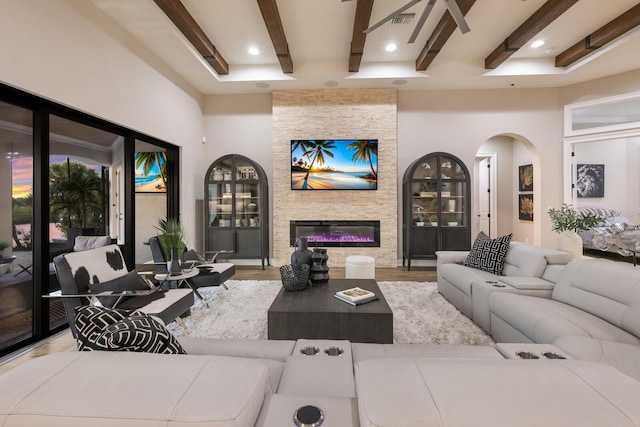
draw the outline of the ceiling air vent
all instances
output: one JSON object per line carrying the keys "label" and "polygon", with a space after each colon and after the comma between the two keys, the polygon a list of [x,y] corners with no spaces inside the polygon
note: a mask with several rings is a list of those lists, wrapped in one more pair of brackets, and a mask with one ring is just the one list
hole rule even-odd
{"label": "ceiling air vent", "polygon": [[391,25],[407,25],[411,23],[415,17],[415,13],[402,13],[393,17],[391,21]]}

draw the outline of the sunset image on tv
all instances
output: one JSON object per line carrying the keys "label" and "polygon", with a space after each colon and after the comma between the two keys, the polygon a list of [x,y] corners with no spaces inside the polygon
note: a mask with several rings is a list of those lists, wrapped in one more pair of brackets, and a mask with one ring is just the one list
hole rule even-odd
{"label": "sunset image on tv", "polygon": [[298,190],[377,190],[377,180],[378,140],[291,140],[291,188]]}

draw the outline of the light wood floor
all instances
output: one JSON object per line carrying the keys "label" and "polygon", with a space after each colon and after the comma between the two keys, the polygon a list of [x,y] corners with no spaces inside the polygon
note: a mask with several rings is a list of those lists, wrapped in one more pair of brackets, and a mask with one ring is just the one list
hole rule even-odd
{"label": "light wood floor", "polygon": [[[0,365],[0,374],[4,373],[32,359],[42,356],[68,350],[75,346],[75,341],[70,332],[66,331],[59,334],[43,342],[26,349],[18,355],[12,355],[16,357],[4,358],[8,360]],[[436,272],[434,267],[412,267],[411,272],[404,268],[376,268],[376,281],[423,281],[436,282]],[[279,268],[274,266],[268,266],[263,270],[258,266],[236,266],[236,273],[231,280],[280,280]],[[345,272],[344,268],[336,267],[332,267],[329,272],[331,277],[338,278],[344,278]]]}

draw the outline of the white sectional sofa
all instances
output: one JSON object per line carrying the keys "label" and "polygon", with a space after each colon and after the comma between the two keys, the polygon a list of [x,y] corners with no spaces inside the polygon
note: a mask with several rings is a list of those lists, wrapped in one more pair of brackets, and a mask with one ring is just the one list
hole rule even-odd
{"label": "white sectional sofa", "polygon": [[322,410],[326,427],[389,426],[477,426],[481,425],[536,426],[561,425],[601,426],[640,426],[640,382],[604,364],[571,360],[507,360],[493,347],[418,345],[364,344],[326,340],[279,341],[195,339],[180,338],[183,348],[191,354],[183,355],[95,351],[88,352],[68,351],[37,358],[0,376],[0,424],[6,426],[193,426],[274,427],[293,426],[293,416],[298,408],[312,404]]}
{"label": "white sectional sofa", "polygon": [[552,343],[579,359],[605,361],[640,380],[640,269],[629,264],[600,259],[582,259],[571,261],[561,273],[549,298],[541,298],[498,292],[492,293],[490,297],[491,334],[497,342]]}
{"label": "white sectional sofa", "polygon": [[[506,254],[502,276],[478,269],[462,265],[470,251],[437,251],[437,285],[440,293],[463,313],[480,325],[486,332],[490,333],[488,299],[488,294],[495,290],[544,297],[550,296],[555,282],[566,264],[571,260],[571,256],[567,252],[533,246],[519,242],[512,241]],[[481,297],[476,299],[477,293],[482,293]]]}

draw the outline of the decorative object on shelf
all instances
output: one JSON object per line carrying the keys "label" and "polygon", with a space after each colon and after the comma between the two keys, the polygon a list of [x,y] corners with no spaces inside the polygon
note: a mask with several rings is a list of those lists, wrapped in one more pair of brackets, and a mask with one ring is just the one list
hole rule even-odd
{"label": "decorative object on shelf", "polygon": [[308,242],[306,237],[299,237],[297,240],[297,248],[294,252],[291,257],[291,265],[306,264],[311,267],[312,263],[312,256],[313,252],[308,249]]}
{"label": "decorative object on shelf", "polygon": [[329,268],[327,264],[328,259],[327,250],[323,248],[313,248],[312,259],[310,279],[312,286],[317,286],[328,282],[329,278],[329,273],[328,275]]}
{"label": "decorative object on shelf", "polygon": [[432,215],[429,217],[429,221],[431,225],[432,226],[438,226],[438,219],[436,215]]}
{"label": "decorative object on shelf", "polygon": [[155,228],[159,232],[157,235],[161,248],[167,259],[167,270],[171,273],[177,273],[181,271],[180,261],[181,257],[181,251],[184,251],[185,245],[185,231],[182,225],[175,219],[161,219]]}
{"label": "decorative object on shelf", "polygon": [[309,283],[310,271],[310,264],[291,264],[281,266],[280,269],[281,278],[284,289],[288,291],[300,291],[305,289]]}
{"label": "decorative object on shelf", "polygon": [[549,208],[548,213],[552,222],[552,230],[559,233],[558,240],[558,249],[568,252],[575,258],[580,258],[583,253],[583,244],[582,239],[577,233],[580,231],[586,231],[605,221],[606,216],[601,216],[593,213],[579,212],[574,209],[572,205],[564,203],[560,209]]}
{"label": "decorative object on shelf", "polygon": [[576,189],[578,198],[593,198],[597,197],[599,198],[604,197],[604,164],[577,164],[577,170]]}
{"label": "decorative object on shelf", "polygon": [[450,200],[448,200],[448,211],[451,212],[455,212],[456,208],[456,200],[454,199]]}
{"label": "decorative object on shelf", "polygon": [[437,183],[435,182],[427,182],[421,184],[420,189],[419,195],[422,197],[436,197],[437,195]]}
{"label": "decorative object on shelf", "polygon": [[247,211],[252,212],[256,212],[257,210],[257,204],[255,202],[251,202],[247,204]]}
{"label": "decorative object on shelf", "polygon": [[219,168],[215,168],[213,172],[213,180],[214,180],[218,181],[223,180],[223,174],[221,169]]}

